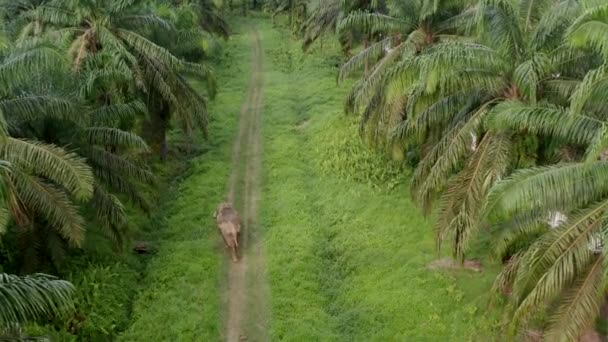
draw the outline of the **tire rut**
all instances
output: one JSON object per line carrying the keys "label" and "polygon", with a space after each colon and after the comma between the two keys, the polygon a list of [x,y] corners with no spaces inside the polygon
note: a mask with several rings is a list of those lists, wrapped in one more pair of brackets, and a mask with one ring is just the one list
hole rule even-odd
{"label": "tire rut", "polygon": [[[258,223],[258,207],[260,199],[260,179],[262,143],[261,139],[263,100],[263,53],[259,34],[254,28],[250,34],[252,42],[252,64],[249,88],[240,113],[239,132],[234,144],[232,159],[232,171],[228,186],[227,200],[234,202],[239,184],[243,183],[242,196],[242,217],[243,223],[240,251],[241,257],[238,263],[230,263],[228,275],[226,331],[225,336],[228,342],[248,340],[268,341],[267,328],[269,318],[267,302],[269,290],[266,279],[263,241]],[[244,163],[245,168],[239,167]]]}

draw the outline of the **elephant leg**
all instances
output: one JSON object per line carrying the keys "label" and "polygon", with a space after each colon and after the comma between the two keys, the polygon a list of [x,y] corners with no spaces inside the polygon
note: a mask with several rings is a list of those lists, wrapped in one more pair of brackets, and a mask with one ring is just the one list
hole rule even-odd
{"label": "elephant leg", "polygon": [[231,249],[231,251],[232,261],[236,263],[237,261],[238,263],[238,257],[237,250],[236,246],[232,246]]}

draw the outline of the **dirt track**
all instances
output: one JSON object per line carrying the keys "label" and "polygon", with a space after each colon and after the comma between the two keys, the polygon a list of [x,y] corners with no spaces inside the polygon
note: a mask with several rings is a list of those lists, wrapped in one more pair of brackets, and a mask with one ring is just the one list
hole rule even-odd
{"label": "dirt track", "polygon": [[[254,28],[250,33],[252,44],[252,64],[248,92],[241,108],[239,123],[239,132],[234,143],[232,162],[232,171],[228,186],[227,199],[235,203],[240,210],[244,225],[240,245],[241,260],[237,263],[231,263],[228,270],[227,309],[225,327],[225,337],[228,342],[248,340],[253,341],[268,341],[267,329],[269,310],[267,305],[268,289],[265,272],[265,259],[262,239],[258,224],[258,205],[260,198],[259,182],[261,165],[261,136],[263,101],[263,54],[260,35]],[[240,184],[243,188],[239,189]]]}

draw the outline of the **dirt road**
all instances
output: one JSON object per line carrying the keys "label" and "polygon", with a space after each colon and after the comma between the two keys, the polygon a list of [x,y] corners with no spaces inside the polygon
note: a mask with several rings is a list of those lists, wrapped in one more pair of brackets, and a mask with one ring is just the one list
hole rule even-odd
{"label": "dirt road", "polygon": [[268,284],[266,280],[263,241],[258,223],[258,205],[260,198],[261,141],[264,75],[263,66],[263,53],[260,34],[253,28],[250,34],[252,45],[252,64],[248,92],[241,108],[239,128],[239,132],[234,143],[232,159],[232,171],[228,186],[227,199],[235,203],[240,210],[244,225],[240,249],[241,258],[239,262],[230,264],[228,274],[228,285],[225,296],[227,302],[226,306],[225,339],[230,342],[237,341],[268,341],[267,326],[269,317],[268,298]]}

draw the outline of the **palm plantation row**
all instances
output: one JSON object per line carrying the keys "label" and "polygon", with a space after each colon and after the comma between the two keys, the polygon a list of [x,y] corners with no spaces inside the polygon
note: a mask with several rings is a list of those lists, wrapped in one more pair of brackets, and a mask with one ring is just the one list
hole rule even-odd
{"label": "palm plantation row", "polygon": [[[303,38],[305,50],[326,33],[337,34],[343,47],[345,62],[339,76],[339,82],[354,74],[357,79],[345,103],[345,112],[360,115],[360,134],[369,145],[415,165],[410,194],[425,213],[436,217],[436,240],[438,249],[446,249],[461,262],[483,235],[491,238],[486,254],[505,263],[493,290],[509,297],[505,318],[505,333],[512,337],[520,336],[533,327],[544,329],[546,341],[574,340],[593,327],[605,298],[608,277],[604,244],[608,202],[607,169],[608,132],[606,126],[608,103],[608,3],[603,0],[465,0],[351,1],[334,0],[330,1],[274,1],[276,12],[288,11],[293,30]],[[351,51],[358,45],[362,47],[355,55]]]}
{"label": "palm plantation row", "polygon": [[[213,76],[205,62],[205,46],[213,45],[216,39],[229,35],[226,24],[212,1],[155,1],[126,0],[116,1],[92,0],[7,0],[1,2],[2,28],[0,35],[0,70],[2,82],[0,129],[0,155],[2,200],[0,204],[0,230],[4,235],[2,267],[11,273],[60,272],[67,254],[82,246],[87,236],[87,229],[98,228],[118,249],[128,236],[127,202],[145,211],[150,210],[149,199],[142,193],[143,185],[155,184],[155,176],[148,165],[150,160],[167,158],[167,132],[173,123],[190,138],[207,130],[207,103],[216,91]],[[15,324],[63,313],[74,305],[72,298],[73,288],[69,283],[44,275],[21,278],[4,274],[0,278],[1,302],[0,327],[15,330]]]}

